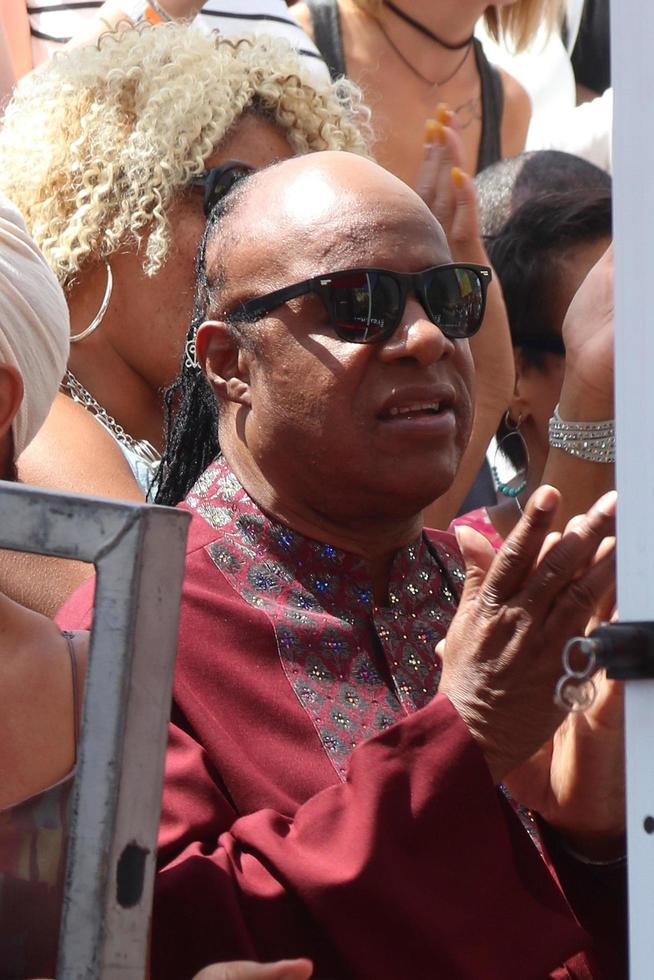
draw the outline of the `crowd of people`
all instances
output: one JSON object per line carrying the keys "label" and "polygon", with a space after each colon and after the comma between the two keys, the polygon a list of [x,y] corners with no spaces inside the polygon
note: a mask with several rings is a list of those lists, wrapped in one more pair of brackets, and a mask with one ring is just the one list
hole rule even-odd
{"label": "crowd of people", "polygon": [[[51,489],[182,508],[191,514],[162,805],[149,967],[153,980],[429,980],[590,980],[626,978],[626,883],[622,690],[602,675],[594,679],[596,698],[584,713],[555,695],[565,643],[615,615],[615,539],[610,78],[598,69],[608,3],[590,0],[396,0],[108,0],[104,4],[0,2],[0,459],[3,479]],[[0,980],[54,977],[68,829],[93,613],[93,568],[34,554],[1,553],[0,562]]]}

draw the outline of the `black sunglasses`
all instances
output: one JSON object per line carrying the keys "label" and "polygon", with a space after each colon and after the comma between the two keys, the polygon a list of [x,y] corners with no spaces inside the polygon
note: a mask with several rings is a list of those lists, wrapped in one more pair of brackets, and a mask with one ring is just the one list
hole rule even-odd
{"label": "black sunglasses", "polygon": [[379,342],[389,337],[401,323],[409,290],[413,290],[430,320],[449,339],[467,339],[478,331],[483,321],[487,288],[491,278],[491,268],[479,265],[465,265],[456,263],[432,267],[417,273],[400,273],[374,268],[353,269],[311,278],[260,297],[244,302],[225,315],[226,319],[250,321],[259,319],[289,300],[312,292],[321,298],[335,333],[343,340],[359,344]]}
{"label": "black sunglasses", "polygon": [[203,188],[204,196],[203,208],[205,216],[208,218],[213,208],[218,202],[234,185],[240,179],[254,172],[255,168],[251,165],[238,160],[230,160],[218,166],[211,168],[202,174],[190,180],[190,186],[198,186]]}

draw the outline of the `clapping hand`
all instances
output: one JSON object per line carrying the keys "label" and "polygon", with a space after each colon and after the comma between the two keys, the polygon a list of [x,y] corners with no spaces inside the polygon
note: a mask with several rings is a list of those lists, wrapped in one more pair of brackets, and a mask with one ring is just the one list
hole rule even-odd
{"label": "clapping hand", "polygon": [[[466,580],[460,606],[446,637],[440,690],[451,700],[483,752],[495,783],[504,781],[518,800],[537,810],[582,850],[597,853],[605,844],[614,843],[622,830],[621,727],[621,697],[617,686],[601,679],[598,700],[589,714],[567,718],[552,698],[561,669],[561,651],[567,640],[582,633],[594,610],[613,596],[615,495],[610,493],[543,547],[555,517],[559,494],[551,487],[542,487],[531,497],[524,515],[497,556],[482,536],[469,528],[459,528],[457,535],[466,566]],[[596,798],[589,806],[589,793]]]}

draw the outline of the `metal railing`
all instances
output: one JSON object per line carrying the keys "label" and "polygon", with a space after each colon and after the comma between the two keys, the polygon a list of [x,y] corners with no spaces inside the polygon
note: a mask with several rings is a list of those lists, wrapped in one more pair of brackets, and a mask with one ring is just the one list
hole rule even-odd
{"label": "metal railing", "polygon": [[45,491],[0,481],[0,548],[95,563],[97,575],[92,633],[70,830],[57,971],[57,980],[144,980],[163,774],[189,515],[183,511]]}

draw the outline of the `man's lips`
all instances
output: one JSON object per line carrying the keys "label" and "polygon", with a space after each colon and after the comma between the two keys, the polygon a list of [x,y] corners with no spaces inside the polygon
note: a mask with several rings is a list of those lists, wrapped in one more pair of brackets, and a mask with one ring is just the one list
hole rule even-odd
{"label": "man's lips", "polygon": [[434,418],[453,411],[456,399],[454,390],[449,384],[436,387],[424,388],[408,388],[394,391],[386,400],[378,414],[378,418],[382,421],[393,421],[412,420],[422,418]]}

